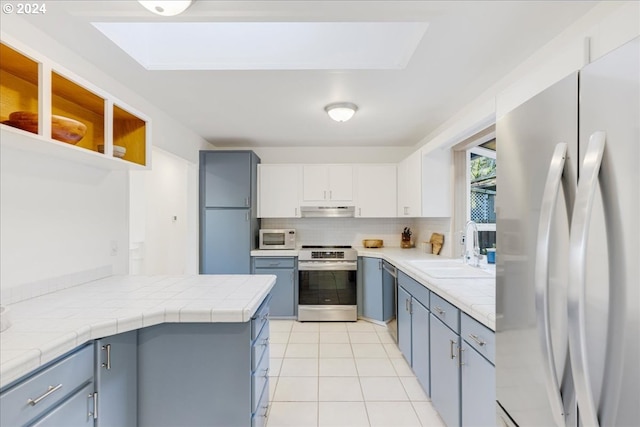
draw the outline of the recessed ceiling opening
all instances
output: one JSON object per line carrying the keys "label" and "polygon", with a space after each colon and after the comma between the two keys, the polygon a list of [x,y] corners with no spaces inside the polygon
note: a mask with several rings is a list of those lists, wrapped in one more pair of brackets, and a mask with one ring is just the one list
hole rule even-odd
{"label": "recessed ceiling opening", "polygon": [[423,22],[244,22],[240,23],[180,22],[115,23],[111,22],[93,22],[96,28],[148,70],[311,70],[402,69],[406,67],[427,29],[429,23]]}

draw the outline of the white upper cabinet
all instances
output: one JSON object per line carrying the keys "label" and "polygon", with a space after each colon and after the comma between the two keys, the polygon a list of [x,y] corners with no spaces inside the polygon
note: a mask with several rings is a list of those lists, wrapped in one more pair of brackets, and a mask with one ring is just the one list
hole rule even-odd
{"label": "white upper cabinet", "polygon": [[355,186],[356,206],[355,217],[384,218],[396,217],[397,195],[397,168],[395,164],[368,164],[366,165],[357,165],[355,168],[356,182]]}
{"label": "white upper cabinet", "polygon": [[265,218],[294,218],[300,216],[300,206],[298,193],[301,169],[300,165],[292,164],[258,164],[258,217]]}
{"label": "white upper cabinet", "polygon": [[397,192],[398,196],[397,213],[397,217],[418,217],[422,216],[421,207],[422,209],[422,157],[420,151],[416,151],[398,164],[398,171]]}
{"label": "white upper cabinet", "polygon": [[302,202],[307,205],[321,202],[329,206],[347,202],[353,202],[353,165],[303,165],[302,192]]}
{"label": "white upper cabinet", "polygon": [[451,212],[452,158],[452,154],[450,149],[436,149],[422,156],[422,217],[451,217]]}

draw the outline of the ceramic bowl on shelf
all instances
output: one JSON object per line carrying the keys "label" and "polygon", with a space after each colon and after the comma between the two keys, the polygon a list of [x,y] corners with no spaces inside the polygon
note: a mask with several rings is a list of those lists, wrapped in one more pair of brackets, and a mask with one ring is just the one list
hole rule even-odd
{"label": "ceramic bowl on shelf", "polygon": [[125,156],[126,152],[126,148],[121,146],[114,145],[113,148],[113,153],[114,157],[122,158]]}
{"label": "ceramic bowl on shelf", "polygon": [[77,144],[85,135],[88,127],[83,123],[76,120],[61,116],[56,115],[52,115],[52,138],[61,141],[73,144]]}
{"label": "ceramic bowl on shelf", "polygon": [[[113,148],[113,156],[118,158],[122,158],[125,156],[126,152],[126,147],[125,147],[114,145]],[[97,146],[97,148],[100,153],[104,153],[104,146],[105,145],[101,144]]]}
{"label": "ceramic bowl on shelf", "polygon": [[[85,135],[88,127],[83,123],[73,119],[57,115],[52,115],[51,131],[53,139],[72,144],[77,144]],[[38,114],[25,111],[18,111],[10,114],[8,120],[2,122],[2,123],[33,133],[38,133]]]}

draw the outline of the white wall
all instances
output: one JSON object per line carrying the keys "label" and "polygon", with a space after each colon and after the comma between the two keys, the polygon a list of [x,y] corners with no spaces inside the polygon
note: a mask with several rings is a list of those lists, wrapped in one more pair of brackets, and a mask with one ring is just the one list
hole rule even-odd
{"label": "white wall", "polygon": [[589,57],[594,60],[640,34],[640,1],[605,1],[599,3],[583,17],[488,89],[466,107],[430,134],[417,143],[414,149],[423,149],[423,154],[437,147],[452,146],[490,125],[493,121],[562,78],[585,65],[585,37],[590,38]]}
{"label": "white wall", "polygon": [[[128,243],[127,217],[128,213],[128,174],[122,171],[114,172],[99,170],[63,160],[51,161],[47,156],[2,146],[1,155],[0,200],[0,283],[3,291],[19,286],[58,278],[62,281],[76,280],[69,276],[83,272],[89,272],[84,278],[96,278],[90,272],[104,276],[106,271],[120,274],[127,273]],[[11,296],[7,292],[3,292],[3,301]],[[112,255],[111,250],[115,244],[116,254]],[[53,281],[44,285],[53,287]]]}
{"label": "white wall", "polygon": [[197,233],[197,226],[192,230],[189,225],[197,224],[198,216],[198,202],[197,191],[189,191],[196,188],[198,166],[157,148],[153,148],[154,166],[152,171],[135,171],[130,173],[130,199],[131,213],[130,224],[131,246],[131,274],[196,274],[198,270],[197,264],[198,254],[197,238],[193,240],[188,237]]}

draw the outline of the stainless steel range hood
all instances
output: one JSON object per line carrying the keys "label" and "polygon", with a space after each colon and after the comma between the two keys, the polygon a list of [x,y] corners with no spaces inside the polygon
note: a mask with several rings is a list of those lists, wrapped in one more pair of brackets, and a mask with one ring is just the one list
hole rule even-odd
{"label": "stainless steel range hood", "polygon": [[301,206],[301,217],[306,218],[334,218],[338,217],[342,218],[347,217],[355,217],[355,206],[340,206],[336,207],[314,206]]}

